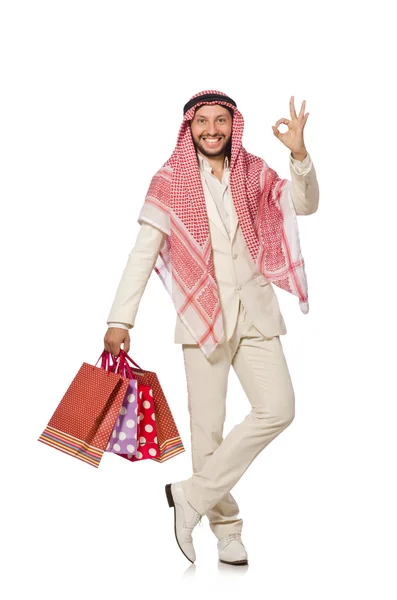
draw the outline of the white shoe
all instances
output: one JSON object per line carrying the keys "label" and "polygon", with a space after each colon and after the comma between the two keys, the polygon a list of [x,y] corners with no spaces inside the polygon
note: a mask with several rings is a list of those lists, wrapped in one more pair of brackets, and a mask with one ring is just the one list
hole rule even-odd
{"label": "white shoe", "polygon": [[196,561],[196,556],[192,538],[192,531],[199,521],[202,526],[201,520],[202,516],[190,505],[185,496],[181,481],[165,485],[166,494],[169,506],[174,508],[174,529],[177,542],[184,555],[192,562]]}
{"label": "white shoe", "polygon": [[240,533],[233,533],[225,536],[218,540],[218,545],[217,543],[219,560],[224,563],[237,565],[248,564],[248,556],[246,550],[242,541]]}

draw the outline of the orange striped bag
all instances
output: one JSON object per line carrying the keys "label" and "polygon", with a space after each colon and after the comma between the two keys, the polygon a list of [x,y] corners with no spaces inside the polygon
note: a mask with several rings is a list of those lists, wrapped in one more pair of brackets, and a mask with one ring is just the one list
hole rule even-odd
{"label": "orange striped bag", "polygon": [[[39,437],[39,441],[95,467],[99,467],[99,463],[106,448],[128,387],[129,380],[114,372],[114,364],[110,364],[110,353],[104,350],[95,366],[84,362],[63,397],[43,432]],[[101,367],[96,366],[101,358]]]}

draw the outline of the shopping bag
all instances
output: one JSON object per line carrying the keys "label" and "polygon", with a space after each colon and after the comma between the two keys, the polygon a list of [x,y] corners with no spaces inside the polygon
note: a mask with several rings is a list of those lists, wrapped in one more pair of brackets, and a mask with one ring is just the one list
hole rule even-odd
{"label": "shopping bag", "polygon": [[[155,372],[148,371],[141,369],[122,348],[112,367],[113,372],[117,374],[127,364],[138,382],[138,390],[142,389],[142,398],[138,398],[138,405],[141,399],[143,408],[144,408],[147,401],[147,417],[149,420],[149,415],[154,414],[153,422],[145,421],[145,424],[155,424],[157,436],[153,436],[153,443],[158,444],[159,452],[157,456],[151,456],[150,451],[150,446],[147,447],[149,458],[157,462],[163,462],[185,451],[184,447],[172,414],[162,388]],[[144,389],[139,386],[146,386],[151,389],[145,398]],[[131,456],[130,461],[139,460],[136,456]],[[141,420],[145,418],[146,413],[141,410],[142,418]],[[138,430],[138,437],[146,437],[144,432],[142,436]],[[150,414],[150,406],[154,406],[154,411]],[[127,361],[132,364],[129,366]]]}
{"label": "shopping bag", "polygon": [[[123,355],[122,354],[117,370],[124,377],[130,378],[130,384],[112,435],[108,444],[107,451],[111,451],[129,460],[134,461],[153,458],[161,456],[158,442],[153,400],[153,393],[152,388],[138,383]],[[130,386],[134,391],[130,396],[129,392]],[[123,420],[129,428],[123,427]]]}
{"label": "shopping bag", "polygon": [[126,393],[115,424],[105,451],[121,455],[125,455],[129,457],[136,453],[137,447],[138,417],[138,386],[136,378],[130,379]]}
{"label": "shopping bag", "polygon": [[151,387],[138,383],[138,421],[137,444],[137,450],[130,460],[135,461],[146,459],[152,459],[159,458],[161,454],[158,439],[156,421],[156,417],[153,398],[153,391]]}
{"label": "shopping bag", "polygon": [[[84,362],[67,390],[38,440],[43,443],[98,468],[118,415],[130,381],[114,372],[114,363],[109,352],[103,351],[96,364],[92,365]],[[101,358],[101,367],[96,366]]]}

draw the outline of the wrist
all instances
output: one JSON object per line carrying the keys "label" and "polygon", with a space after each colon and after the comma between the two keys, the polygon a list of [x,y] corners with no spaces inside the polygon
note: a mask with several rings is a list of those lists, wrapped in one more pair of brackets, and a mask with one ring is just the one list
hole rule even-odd
{"label": "wrist", "polygon": [[298,152],[291,152],[291,154],[294,159],[302,162],[306,157],[308,153],[307,153],[306,149],[305,149]]}

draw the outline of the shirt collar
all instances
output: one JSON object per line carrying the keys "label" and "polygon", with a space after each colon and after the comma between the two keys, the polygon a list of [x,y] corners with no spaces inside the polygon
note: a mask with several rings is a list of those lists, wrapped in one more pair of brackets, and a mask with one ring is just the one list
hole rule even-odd
{"label": "shirt collar", "polygon": [[[201,171],[205,171],[203,170],[206,169],[212,171],[212,169],[207,159],[200,154],[198,152],[197,154],[199,161],[199,166]],[[229,168],[229,160],[227,156],[225,156],[224,164],[224,168],[227,169]]]}

